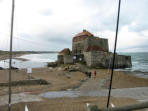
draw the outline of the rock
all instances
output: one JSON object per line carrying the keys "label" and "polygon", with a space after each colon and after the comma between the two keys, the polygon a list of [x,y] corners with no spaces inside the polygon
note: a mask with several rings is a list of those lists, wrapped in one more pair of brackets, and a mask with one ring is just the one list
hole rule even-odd
{"label": "rock", "polygon": [[[15,70],[19,69],[19,68],[11,66],[12,71],[13,70]],[[9,68],[8,67],[8,69],[9,69]]]}
{"label": "rock", "polygon": [[68,69],[66,70],[70,72],[75,71],[79,71],[79,67],[77,65],[74,65],[66,67]]}
{"label": "rock", "polygon": [[61,71],[62,71],[64,70],[60,67],[56,70]]}
{"label": "rock", "polygon": [[69,71],[69,73],[66,73],[66,76],[69,80],[72,76],[72,75]]}
{"label": "rock", "polygon": [[67,89],[67,91],[72,91],[72,89]]}
{"label": "rock", "polygon": [[57,66],[57,62],[50,62],[46,65],[49,67],[56,67]]}
{"label": "rock", "polygon": [[19,68],[11,66],[11,69],[17,70]]}
{"label": "rock", "polygon": [[48,68],[51,70],[54,68],[50,67]]}
{"label": "rock", "polygon": [[76,64],[79,69],[79,71],[84,73],[89,72],[89,68],[85,65],[79,64],[78,63]]}
{"label": "rock", "polygon": [[86,65],[78,64],[78,63],[75,65],[70,65],[63,68],[63,71],[69,71],[70,72],[75,71],[79,71],[84,73],[89,71],[89,69]]}
{"label": "rock", "polygon": [[66,75],[66,76],[69,80],[72,76],[73,75]]}
{"label": "rock", "polygon": [[5,68],[0,67],[0,70],[3,70]]}

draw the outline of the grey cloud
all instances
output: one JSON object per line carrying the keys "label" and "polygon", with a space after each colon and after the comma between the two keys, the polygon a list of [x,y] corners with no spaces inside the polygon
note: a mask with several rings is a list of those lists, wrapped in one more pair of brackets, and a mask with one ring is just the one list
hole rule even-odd
{"label": "grey cloud", "polygon": [[51,42],[59,44],[70,44],[71,42],[71,40],[64,39],[62,38],[57,37],[53,38],[49,38],[48,41]]}
{"label": "grey cloud", "polygon": [[124,48],[120,48],[117,50],[124,51],[128,50],[133,51],[133,49],[138,49],[138,51],[148,51],[147,48],[148,50],[148,45],[145,43],[141,44],[135,46],[132,46]]}
{"label": "grey cloud", "polygon": [[[84,28],[93,33],[94,32],[100,32],[106,30],[116,31],[115,30],[116,26],[117,12],[118,0],[82,0],[83,4],[93,12],[94,10],[96,11],[97,9],[97,13],[90,18],[89,25],[85,27],[82,27],[86,24],[80,24],[79,22],[74,24],[71,24],[67,27],[63,27],[66,29],[61,32],[51,29],[44,29],[49,31],[47,31],[42,33],[43,34],[36,35],[36,38],[40,38],[39,39],[48,43],[50,44],[45,46],[47,46],[46,50],[54,50],[52,49],[59,50],[60,50],[67,47],[71,48],[72,41],[72,37],[79,32],[81,32],[83,29]],[[148,17],[147,13],[148,7],[147,8],[148,0],[122,0],[121,4],[120,23],[120,28],[125,25],[128,25],[129,27],[129,31],[138,32],[142,31],[143,30],[148,29],[147,27],[148,23]],[[148,47],[147,43],[142,43],[142,45],[140,44],[136,46],[132,46],[127,48],[121,49],[119,50],[125,50],[131,48],[131,49],[135,48],[139,48],[143,49],[148,48]],[[47,9],[40,12],[41,16],[49,16],[53,14],[53,12],[49,9]],[[32,42],[34,39],[33,35],[29,34],[21,34],[22,37],[25,38],[27,37],[29,40],[29,37]],[[135,22],[136,24],[135,26],[131,26],[132,22]],[[39,44],[42,45],[42,43],[44,47],[44,43],[43,42]],[[0,0],[0,2],[2,1],[4,0]],[[57,29],[58,30],[59,30],[58,26]],[[36,50],[38,50],[37,47]],[[83,12],[86,13],[88,12]],[[36,41],[39,42],[41,41]],[[49,45],[49,49],[48,48]]]}
{"label": "grey cloud", "polygon": [[133,27],[129,27],[130,32],[131,31],[140,32],[144,30],[147,30],[148,29],[147,25],[148,23],[146,24],[141,24]]}
{"label": "grey cloud", "polygon": [[39,38],[45,39],[44,40],[49,42],[50,43],[60,45],[65,45],[69,46],[72,42],[72,38],[71,34],[65,33],[57,33],[56,31],[54,32],[49,32],[51,31],[47,32],[41,35],[39,35]]}
{"label": "grey cloud", "polygon": [[51,10],[47,9],[45,10],[40,12],[41,15],[48,16],[52,15],[53,13]]}
{"label": "grey cloud", "polygon": [[[124,0],[121,2],[120,19],[120,27],[124,26],[125,25],[129,25],[129,30],[131,31],[135,31],[137,32],[148,29],[147,28],[148,21],[148,13],[147,15],[148,6],[147,8],[148,0],[141,0],[143,1],[137,0]],[[90,9],[94,9],[98,10],[98,12],[95,17],[96,18],[92,18],[92,23],[94,24],[95,28],[98,28],[99,30],[106,29],[114,31],[116,26],[117,14],[117,12],[118,0],[116,0],[113,2],[106,0],[95,0],[91,1],[87,0],[85,3]],[[133,26],[130,26],[134,21],[137,25]],[[109,15],[107,14],[111,9],[111,13]],[[100,24],[97,22],[101,22],[101,27]]]}
{"label": "grey cloud", "polygon": [[148,29],[145,27],[147,27],[146,25],[148,24],[148,20],[147,22],[148,17],[147,13],[148,7],[147,8],[148,1],[146,0],[138,1],[140,0],[124,0],[122,3],[121,10],[121,14],[120,21],[121,19],[120,23],[123,25],[129,25],[133,22],[137,23],[136,24],[134,27],[130,26],[129,29],[129,30],[138,32],[143,30]]}

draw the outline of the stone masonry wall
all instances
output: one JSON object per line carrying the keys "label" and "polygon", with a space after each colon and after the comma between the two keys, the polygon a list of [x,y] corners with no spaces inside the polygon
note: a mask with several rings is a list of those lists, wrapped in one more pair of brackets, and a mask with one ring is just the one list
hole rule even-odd
{"label": "stone masonry wall", "polygon": [[87,51],[101,51],[108,52],[109,50],[108,43],[108,39],[101,38],[95,37],[88,37],[90,38],[86,38],[84,44],[85,42],[84,47],[85,45],[84,50]]}
{"label": "stone masonry wall", "polygon": [[64,55],[64,64],[72,64],[73,63],[73,59],[72,55]]}
{"label": "stone masonry wall", "polygon": [[[109,51],[108,44],[108,40],[103,38],[93,37],[85,37],[87,36],[83,37],[86,39],[82,39],[75,41],[77,40],[74,41],[73,39],[72,48],[72,53],[75,54],[81,54],[85,51],[88,51],[86,52],[91,51],[101,51],[108,52]],[[78,40],[78,37],[77,38]]]}
{"label": "stone masonry wall", "polygon": [[84,59],[88,67],[91,67],[92,62],[91,61],[91,53],[89,52],[83,52],[84,56]]}
{"label": "stone masonry wall", "polygon": [[125,68],[133,66],[132,65],[131,60],[131,56],[120,55],[116,55],[115,66],[115,68]]}
{"label": "stone masonry wall", "polygon": [[109,65],[107,64],[106,63],[106,57],[104,56],[106,56],[104,52],[100,51],[95,51],[91,52],[90,56],[91,54],[91,67],[103,67]]}
{"label": "stone masonry wall", "polygon": [[[112,66],[113,57],[113,53],[105,53],[101,51],[95,51],[91,52],[86,52],[84,53],[84,57],[86,61],[87,66],[91,67],[104,68],[111,68]],[[130,56],[116,55],[115,66],[115,68],[125,68],[130,67],[132,66],[131,62],[131,58]]]}
{"label": "stone masonry wall", "polygon": [[78,54],[82,53],[82,52],[84,49],[84,40],[80,40],[82,41],[73,42],[72,45],[72,53],[74,54]]}

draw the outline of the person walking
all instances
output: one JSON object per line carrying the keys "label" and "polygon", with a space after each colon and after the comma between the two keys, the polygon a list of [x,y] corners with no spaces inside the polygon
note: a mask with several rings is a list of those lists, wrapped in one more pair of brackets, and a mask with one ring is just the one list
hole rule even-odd
{"label": "person walking", "polygon": [[89,78],[91,78],[91,72],[89,72],[88,76],[89,74]]}
{"label": "person walking", "polygon": [[96,70],[94,70],[94,75],[96,79]]}

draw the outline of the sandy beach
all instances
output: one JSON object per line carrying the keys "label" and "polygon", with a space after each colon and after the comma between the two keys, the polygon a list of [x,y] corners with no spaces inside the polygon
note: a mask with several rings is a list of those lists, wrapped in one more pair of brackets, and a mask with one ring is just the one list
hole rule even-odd
{"label": "sandy beach", "polygon": [[[49,84],[50,85],[34,85],[18,86],[12,87],[12,92],[13,94],[22,93],[26,93],[36,95],[40,94],[44,92],[53,91],[74,90],[90,90],[103,89],[107,89],[109,84],[110,71],[109,70],[101,69],[97,69],[97,74],[96,79],[93,74],[91,79],[89,79],[84,73],[77,71],[73,72],[65,71],[64,68],[58,67],[52,69],[50,68],[34,68],[31,77],[37,79],[42,79],[46,80]],[[56,111],[60,108],[62,109],[59,111],[67,111],[71,110],[72,111],[77,110],[81,111],[85,110],[86,103],[88,102],[92,104],[95,104],[101,107],[105,107],[106,103],[106,97],[79,97],[77,98],[60,98],[50,99],[44,98],[42,102],[25,102],[27,103],[21,102],[11,106],[14,111],[18,111],[24,108],[25,104],[27,104],[31,110],[32,111],[39,109],[43,111],[48,111],[53,110],[51,111]],[[140,78],[132,75],[125,72],[117,71],[116,70],[114,74],[113,85],[113,89],[124,88],[146,87],[148,86],[148,79]],[[12,81],[24,80],[28,80],[28,76],[25,69],[21,69],[23,70],[13,70],[12,73]],[[112,99],[112,102],[117,105],[116,106],[138,103],[139,102],[135,99],[129,98],[117,98],[117,97]],[[0,70],[0,74],[1,78],[0,79],[0,83],[3,83],[8,82],[8,70]],[[8,87],[0,87],[0,96],[7,95],[8,93]],[[5,105],[0,107],[0,108],[5,109],[4,111],[7,109],[7,105]],[[89,70],[93,72],[93,69]]]}
{"label": "sandy beach", "polygon": [[[43,79],[50,83],[49,85],[42,86],[38,85],[28,86],[21,86],[13,87],[12,91],[15,93],[21,92],[25,92],[40,93],[46,91],[57,91],[71,89],[77,86],[79,86],[80,89],[85,89],[84,87],[82,88],[79,85],[83,80],[88,79],[88,80],[81,84],[88,84],[90,84],[89,85],[87,85],[86,86],[87,89],[96,89],[91,86],[91,84],[95,84],[95,83],[99,84],[99,81],[101,85],[102,84],[99,88],[103,89],[104,88],[108,88],[109,84],[110,72],[107,75],[108,70],[102,69],[97,69],[97,74],[96,79],[93,74],[91,79],[90,79],[83,73],[78,71],[74,72],[63,71],[63,69],[59,67],[60,68],[52,68],[54,69],[46,68],[34,68],[32,73],[31,76],[36,79]],[[147,87],[148,85],[148,79],[142,78],[137,77],[130,74],[128,74],[125,72],[115,71],[114,74],[113,83],[113,87],[111,87],[115,89],[118,88],[126,88],[143,87]],[[12,81],[27,80],[28,80],[28,78],[27,71],[24,69],[20,69],[22,70],[13,70],[12,73]],[[0,83],[2,83],[8,82],[8,70],[0,70],[0,76],[1,74]],[[5,94],[6,94],[7,90],[7,88],[5,87],[0,87],[1,91],[0,90],[0,95]],[[103,85],[102,83],[103,81]],[[90,85],[90,88],[89,87],[89,86]]]}

